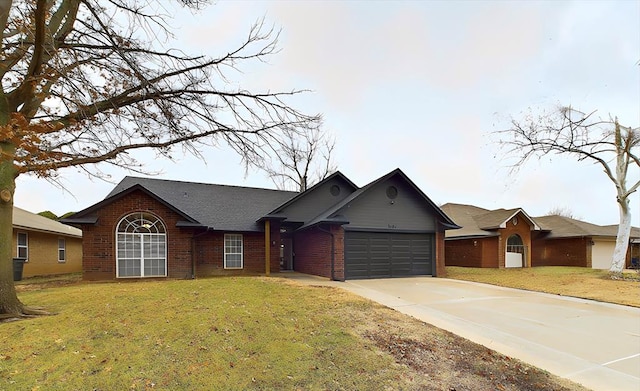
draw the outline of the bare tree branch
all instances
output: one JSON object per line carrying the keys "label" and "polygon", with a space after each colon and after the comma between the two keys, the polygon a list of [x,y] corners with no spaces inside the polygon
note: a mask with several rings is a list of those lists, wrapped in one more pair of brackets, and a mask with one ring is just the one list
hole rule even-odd
{"label": "bare tree branch", "polygon": [[617,118],[605,120],[595,118],[595,111],[586,114],[569,106],[562,107],[551,113],[546,113],[536,116],[530,112],[521,120],[512,119],[510,128],[495,132],[500,139],[499,143],[506,156],[514,157],[516,161],[510,168],[515,171],[531,158],[555,154],[574,156],[579,161],[590,161],[599,165],[615,187],[617,194],[616,201],[619,206],[621,218],[611,271],[620,274],[624,265],[630,232],[631,216],[629,196],[640,188],[640,179],[630,185],[627,182],[630,167],[640,170],[640,161],[635,153],[640,147],[640,129],[620,125]]}

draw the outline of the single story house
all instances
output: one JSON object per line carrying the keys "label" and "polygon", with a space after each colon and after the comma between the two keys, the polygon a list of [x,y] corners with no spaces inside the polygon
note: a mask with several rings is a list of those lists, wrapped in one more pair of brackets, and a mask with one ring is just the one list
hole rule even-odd
{"label": "single story house", "polygon": [[13,239],[14,257],[24,259],[23,275],[24,277],[82,272],[82,231],[78,229],[19,208],[13,207]]}
{"label": "single story house", "polygon": [[155,277],[186,278],[215,275],[269,273],[284,270],[293,270],[327,277],[335,280],[444,274],[444,229],[456,227],[452,220],[425,195],[399,168],[360,188],[338,171],[302,193],[265,189],[131,177],[125,177],[105,199],[65,219],[67,223],[81,227],[84,236],[83,255],[83,277],[90,280]]}
{"label": "single story house", "polygon": [[[531,218],[522,208],[489,210],[475,206],[449,203],[442,206],[442,210],[462,229],[447,231],[445,237],[445,262],[447,266],[488,267],[500,268],[507,267],[551,266],[577,266],[601,269],[609,269],[617,233],[617,225],[601,226],[562,216],[553,215]],[[632,228],[627,264],[629,267],[634,258],[640,256],[640,229]]]}
{"label": "single story house", "polygon": [[[612,257],[615,246],[618,226],[616,225],[601,226],[563,216],[552,215],[548,216],[536,217],[535,219],[540,225],[542,229],[534,240],[534,257],[537,265],[551,265],[580,266],[598,269],[610,269]],[[630,242],[627,257],[627,267],[631,266],[632,258],[638,258],[640,242],[640,228],[632,227],[630,237]]]}
{"label": "single story house", "polygon": [[498,268],[511,267],[526,267],[532,265],[532,238],[535,232],[540,231],[540,227],[522,208],[489,210],[475,206],[462,204],[448,203],[441,207],[444,212],[453,219],[460,229],[446,231],[445,240],[445,262],[447,266],[488,267]]}

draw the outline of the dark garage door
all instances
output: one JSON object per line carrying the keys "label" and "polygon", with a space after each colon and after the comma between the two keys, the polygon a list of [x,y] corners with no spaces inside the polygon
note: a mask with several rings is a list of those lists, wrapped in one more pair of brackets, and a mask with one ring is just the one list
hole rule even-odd
{"label": "dark garage door", "polygon": [[383,278],[419,275],[432,275],[433,254],[434,234],[363,232],[347,231],[345,235],[345,279]]}

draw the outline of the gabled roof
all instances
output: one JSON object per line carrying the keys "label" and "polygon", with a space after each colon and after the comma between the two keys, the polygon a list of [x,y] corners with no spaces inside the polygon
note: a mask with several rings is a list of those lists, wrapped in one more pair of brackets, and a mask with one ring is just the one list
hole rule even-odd
{"label": "gabled roof", "polygon": [[[575,219],[563,216],[555,215],[535,217],[536,219],[544,230],[550,231],[546,238],[558,238],[581,237],[617,237],[618,225],[614,225],[602,226]],[[640,229],[632,226],[631,235],[632,238],[640,238]]]}
{"label": "gabled roof", "polygon": [[17,207],[13,207],[13,228],[22,229],[26,231],[35,231],[66,236],[82,238],[82,234],[81,230],[33,213]]}
{"label": "gabled roof", "polygon": [[508,221],[518,214],[522,214],[531,226],[533,230],[541,230],[540,226],[521,208],[489,210],[471,205],[448,203],[441,207],[456,223],[463,228],[455,231],[446,231],[445,237],[449,238],[458,237],[484,237],[499,236],[498,229],[505,228]]}
{"label": "gabled roof", "polygon": [[441,218],[440,223],[450,227],[450,229],[454,229],[459,228],[448,215],[444,212],[419,188],[399,168],[375,180],[354,192],[340,202],[320,214],[310,221],[304,224],[301,228],[305,228],[322,223],[334,223],[338,222],[342,224],[348,223],[338,212],[347,205],[365,194],[377,184],[383,182],[396,175],[398,175],[417,192],[426,203],[430,205],[433,209]]}
{"label": "gabled roof", "polygon": [[262,225],[256,222],[268,211],[299,194],[294,192],[256,188],[222,185],[133,177],[127,176],[111,191],[103,201],[71,216],[66,221],[79,223],[102,207],[136,190],[142,191],[166,205],[184,218],[185,221],[178,223],[182,226],[203,227],[215,230],[236,231],[262,231]]}
{"label": "gabled roof", "polygon": [[314,190],[322,186],[327,182],[331,181],[336,178],[339,178],[343,180],[354,190],[358,189],[358,186],[356,185],[348,178],[339,171],[336,171],[318,183],[307,189],[306,191],[299,193],[292,198],[280,205],[269,213],[268,215],[278,216],[280,211],[284,210],[287,207],[298,201],[302,198],[309,194]]}

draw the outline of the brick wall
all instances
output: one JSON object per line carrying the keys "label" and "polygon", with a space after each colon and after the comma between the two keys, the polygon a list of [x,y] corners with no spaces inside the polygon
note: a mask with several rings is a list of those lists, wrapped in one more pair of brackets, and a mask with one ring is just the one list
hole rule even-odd
{"label": "brick wall", "polygon": [[591,238],[585,238],[547,239],[538,239],[536,238],[533,243],[533,266],[570,266],[591,267]]}
{"label": "brick wall", "polygon": [[[294,250],[295,254],[294,263],[294,270],[303,273],[317,275],[332,279],[331,270],[332,235],[315,227],[294,234]],[[333,278],[336,280],[344,280],[344,229],[340,226],[331,226],[329,230],[333,234],[334,266],[334,274]]]}
{"label": "brick wall", "polygon": [[477,267],[486,267],[497,268],[499,259],[498,252],[500,241],[500,237],[490,237],[488,238],[465,239],[455,240],[451,240],[445,241],[445,246],[446,266]]}
{"label": "brick wall", "polygon": [[167,234],[167,273],[170,278],[190,278],[192,262],[192,243],[193,229],[182,229],[176,227],[176,223],[182,219],[179,215],[158,201],[141,191],[136,191],[107,205],[95,213],[99,221],[94,225],[82,225],[83,235],[83,277],[88,280],[116,279],[116,254],[115,231],[117,225],[123,217],[134,212],[145,212],[153,214],[162,220],[166,228]]}
{"label": "brick wall", "polygon": [[[224,232],[206,232],[208,233],[198,235],[194,238],[196,262],[195,268],[197,277],[217,275],[240,275],[247,274],[252,275],[265,273],[265,240],[264,233],[242,233],[243,241],[243,269],[224,269]],[[271,254],[270,265],[271,274],[279,272],[279,252],[280,238],[279,225],[272,222],[270,233],[271,237],[270,250]]]}
{"label": "brick wall", "polygon": [[[116,279],[116,266],[115,259],[116,253],[115,234],[116,226],[122,218],[133,212],[145,212],[152,213],[164,222],[167,232],[167,273],[169,278],[191,278],[195,262],[195,272],[198,277],[213,275],[238,274],[257,274],[265,272],[265,250],[264,233],[243,233],[243,269],[224,269],[223,261],[224,243],[224,232],[204,232],[200,229],[176,228],[176,223],[182,219],[179,215],[158,201],[141,191],[137,191],[106,206],[97,212],[98,222],[94,225],[82,226],[84,239],[83,254],[83,277],[90,280]],[[271,223],[271,272],[279,272],[279,259],[280,227],[278,222]]]}
{"label": "brick wall", "polygon": [[435,275],[437,277],[446,277],[445,260],[445,253],[444,230],[441,229],[436,232],[435,237],[435,264],[436,262]]}

